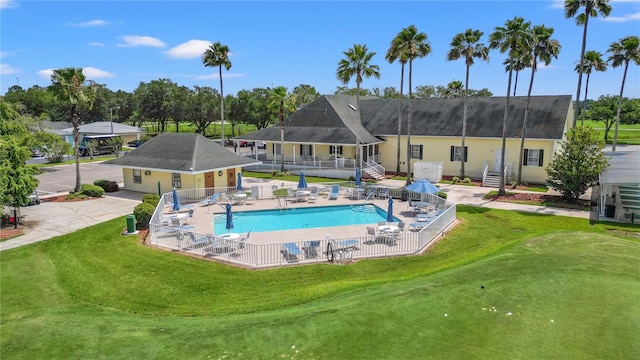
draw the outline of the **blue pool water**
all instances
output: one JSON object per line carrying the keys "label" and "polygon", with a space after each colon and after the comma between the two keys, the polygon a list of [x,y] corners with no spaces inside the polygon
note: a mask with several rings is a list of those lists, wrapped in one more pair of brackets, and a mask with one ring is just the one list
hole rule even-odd
{"label": "blue pool water", "polygon": [[[374,205],[369,204],[351,205],[298,208],[283,210],[273,210],[241,211],[232,213],[234,228],[230,231],[235,233],[258,232],[299,229],[322,228],[340,226],[374,224],[380,221],[386,221],[387,212]],[[214,218],[214,228],[217,235],[226,233],[226,214],[216,214]],[[400,221],[394,217],[395,222]]]}

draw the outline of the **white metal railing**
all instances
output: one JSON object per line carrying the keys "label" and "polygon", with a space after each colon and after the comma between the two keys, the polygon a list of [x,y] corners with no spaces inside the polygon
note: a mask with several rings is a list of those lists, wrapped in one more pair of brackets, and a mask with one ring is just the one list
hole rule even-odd
{"label": "white metal railing", "polygon": [[489,165],[488,161],[485,161],[483,167],[483,171],[482,178],[483,184],[486,180],[486,179],[489,169]]}
{"label": "white metal railing", "polygon": [[370,167],[374,169],[383,176],[386,174],[386,169],[383,167],[373,159],[371,157],[364,163],[369,167]]}
{"label": "white metal railing", "polygon": [[[409,198],[437,203],[439,209],[445,210],[427,226],[416,232],[407,231],[399,233],[392,244],[369,235],[344,238],[305,239],[293,242],[291,248],[300,250],[291,252],[285,249],[282,243],[263,244],[241,243],[236,240],[223,240],[211,234],[196,233],[191,228],[172,226],[161,219],[162,209],[172,203],[172,192],[162,196],[149,225],[151,244],[190,253],[252,268],[261,268],[304,263],[326,262],[330,259],[334,261],[416,254],[430,244],[448,228],[456,220],[456,206],[435,195],[407,192]],[[191,201],[200,201],[214,192],[226,192],[232,195],[236,188],[186,189],[178,190],[181,203],[187,204]],[[258,199],[272,198],[274,190],[290,188],[286,187],[269,188],[261,186]],[[396,189],[389,189],[390,196],[398,195]],[[345,182],[345,189],[351,187],[351,182]],[[350,245],[341,247],[342,242]]]}

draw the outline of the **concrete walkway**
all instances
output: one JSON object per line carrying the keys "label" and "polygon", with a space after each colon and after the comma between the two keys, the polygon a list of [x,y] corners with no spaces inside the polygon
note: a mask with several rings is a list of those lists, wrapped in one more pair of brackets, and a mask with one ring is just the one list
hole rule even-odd
{"label": "concrete walkway", "polygon": [[[133,213],[135,206],[141,202],[142,193],[121,190],[115,193],[107,194],[104,198],[75,202],[43,202],[39,205],[22,208],[23,221],[29,225],[29,231],[23,235],[0,243],[0,251],[7,250],[31,244],[76,231],[89,226]],[[456,204],[460,204],[498,209],[523,211],[542,214],[568,216],[589,219],[592,212],[586,211],[518,204],[486,200],[482,198],[489,192],[497,189],[480,187],[444,184],[439,187],[448,195],[447,200]],[[289,184],[293,182],[246,178],[248,184],[252,179],[255,185]],[[404,181],[397,180],[383,180],[379,184],[391,187],[403,187]],[[123,221],[123,230],[127,224]]]}

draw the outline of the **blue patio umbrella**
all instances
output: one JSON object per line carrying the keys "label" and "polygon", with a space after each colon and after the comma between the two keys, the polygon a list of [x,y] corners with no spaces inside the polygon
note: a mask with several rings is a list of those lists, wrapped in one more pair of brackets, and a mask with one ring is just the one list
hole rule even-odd
{"label": "blue patio umbrella", "polygon": [[422,194],[426,193],[431,194],[436,194],[439,192],[439,188],[431,183],[427,180],[425,179],[421,179],[421,180],[414,182],[411,184],[407,186],[407,190],[414,191]]}
{"label": "blue patio umbrella", "polygon": [[386,220],[388,224],[389,223],[394,221],[393,208],[393,198],[391,197],[389,197],[388,201],[387,218]]}
{"label": "blue patio umbrella", "polygon": [[237,190],[242,190],[242,173],[240,172],[238,172],[237,177]]}
{"label": "blue patio umbrella", "polygon": [[226,229],[227,229],[229,233],[232,228],[233,230],[234,225],[233,224],[233,217],[231,207],[232,209],[231,204],[227,203],[226,206]]}
{"label": "blue patio umbrella", "polygon": [[355,185],[359,187],[361,184],[361,172],[359,168],[360,167],[356,167],[355,174]]}
{"label": "blue patio umbrella", "polygon": [[181,206],[179,201],[179,197],[175,188],[173,188],[173,210],[177,212],[178,211],[180,210]]}
{"label": "blue patio umbrella", "polygon": [[301,171],[300,173],[298,185],[298,189],[306,189],[307,187],[306,179],[305,178],[304,171]]}

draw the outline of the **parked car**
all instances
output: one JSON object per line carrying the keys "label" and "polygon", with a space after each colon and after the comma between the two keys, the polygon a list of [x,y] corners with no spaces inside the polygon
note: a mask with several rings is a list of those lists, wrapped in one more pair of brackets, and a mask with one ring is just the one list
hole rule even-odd
{"label": "parked car", "polygon": [[38,205],[40,204],[40,200],[38,194],[37,196],[37,191],[34,191],[29,197],[30,201],[28,205]]}
{"label": "parked car", "polygon": [[31,151],[31,156],[34,157],[38,157],[42,156],[40,149],[36,148],[32,148]]}
{"label": "parked car", "polygon": [[258,142],[257,144],[257,148],[260,149],[266,149],[266,143],[264,142]]}
{"label": "parked car", "polygon": [[130,147],[137,147],[143,144],[145,142],[139,139],[138,139],[129,142],[126,144]]}

